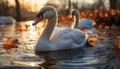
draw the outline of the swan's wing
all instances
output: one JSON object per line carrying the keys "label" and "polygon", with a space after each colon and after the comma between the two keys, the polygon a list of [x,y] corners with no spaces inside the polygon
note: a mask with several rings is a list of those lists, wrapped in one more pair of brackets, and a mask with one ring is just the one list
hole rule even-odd
{"label": "swan's wing", "polygon": [[82,32],[77,30],[73,30],[67,33],[62,35],[61,38],[57,39],[54,39],[52,43],[56,45],[54,46],[58,46],[55,48],[61,48],[59,49],[64,48],[68,49],[73,48],[77,48],[83,46],[85,43],[85,34]]}
{"label": "swan's wing", "polygon": [[82,32],[78,30],[74,30],[68,33],[64,34],[62,38],[65,40],[69,39],[73,40],[73,42],[77,44],[81,44],[82,42],[85,38],[85,34]]}
{"label": "swan's wing", "polygon": [[53,41],[53,40],[61,38],[64,34],[68,33],[73,30],[69,28],[63,28],[59,29],[61,28],[56,28],[52,34],[50,38],[51,41]]}
{"label": "swan's wing", "polygon": [[51,50],[55,50],[68,49],[77,48],[83,46],[84,46],[85,42],[86,44],[85,33],[82,32],[82,31],[74,29],[66,28],[68,29],[55,29],[55,31],[53,32],[51,37],[54,38],[50,40],[53,40],[51,42],[51,46],[56,46]]}
{"label": "swan's wing", "polygon": [[59,38],[60,39],[56,39],[51,43],[55,45],[53,46],[57,46],[53,49],[57,48],[55,49],[57,50],[64,49],[68,49],[77,48],[83,46],[84,46],[84,45],[86,42],[84,38],[85,36],[83,32],[73,31],[70,32],[65,34],[64,33],[63,37]]}

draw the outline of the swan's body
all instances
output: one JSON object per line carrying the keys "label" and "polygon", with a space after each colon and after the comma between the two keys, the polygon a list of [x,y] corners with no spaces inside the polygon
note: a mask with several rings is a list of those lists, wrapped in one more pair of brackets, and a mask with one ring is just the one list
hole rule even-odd
{"label": "swan's body", "polygon": [[77,48],[83,46],[86,42],[85,35],[82,31],[69,28],[66,29],[70,30],[69,32],[65,32],[65,29],[59,30],[58,30],[59,32],[58,33],[62,32],[63,31],[66,33],[62,34],[62,37],[61,35],[59,39],[57,36],[58,39],[55,38],[55,39],[50,40],[50,38],[53,33],[51,32],[53,32],[55,25],[56,27],[57,17],[58,19],[57,15],[58,16],[56,11],[55,8],[54,8],[50,6],[45,6],[47,7],[43,7],[40,11],[40,13],[38,13],[36,21],[32,24],[35,25],[44,18],[45,19],[49,20],[48,21],[46,26],[37,43],[35,49],[35,51],[52,51],[59,50],[68,49]]}

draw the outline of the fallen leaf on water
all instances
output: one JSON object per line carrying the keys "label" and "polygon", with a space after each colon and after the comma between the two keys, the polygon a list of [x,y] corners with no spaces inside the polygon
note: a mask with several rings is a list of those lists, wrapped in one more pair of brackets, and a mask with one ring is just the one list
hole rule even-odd
{"label": "fallen leaf on water", "polygon": [[5,42],[3,44],[3,48],[8,52],[6,53],[10,53],[9,50],[13,48],[18,48],[18,46],[16,46],[16,43],[20,41],[17,39],[11,40],[10,37],[7,37]]}

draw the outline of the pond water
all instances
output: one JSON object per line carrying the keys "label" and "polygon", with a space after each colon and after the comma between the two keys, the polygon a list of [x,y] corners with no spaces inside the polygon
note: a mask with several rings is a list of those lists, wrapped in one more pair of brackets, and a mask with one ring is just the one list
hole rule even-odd
{"label": "pond water", "polygon": [[[107,35],[104,36],[100,34],[103,32],[106,32],[106,30],[102,29],[93,29],[93,34],[96,34],[98,37],[97,47],[90,48],[86,47],[84,47],[76,49],[63,50],[59,51],[46,52],[36,53],[39,55],[35,55],[34,50],[34,48],[35,44],[39,37],[42,30],[35,30],[33,26],[32,28],[31,25],[30,26],[32,29],[25,31],[18,31],[15,29],[16,25],[17,24],[12,24],[14,25],[8,25],[4,28],[0,27],[0,69],[119,69],[119,65],[120,61],[119,59],[114,59],[115,53],[112,49],[111,51],[112,44],[115,44],[117,41],[116,36],[120,35],[120,32],[116,30],[107,31]],[[10,49],[9,53],[8,54],[4,48],[3,49],[3,44],[5,41],[7,37],[8,37],[14,40],[14,39],[18,39],[20,43],[17,44],[18,48],[14,48]],[[25,28],[25,24],[33,24],[32,23],[32,21],[27,21],[25,22],[21,22],[18,24],[22,25],[23,28]]]}

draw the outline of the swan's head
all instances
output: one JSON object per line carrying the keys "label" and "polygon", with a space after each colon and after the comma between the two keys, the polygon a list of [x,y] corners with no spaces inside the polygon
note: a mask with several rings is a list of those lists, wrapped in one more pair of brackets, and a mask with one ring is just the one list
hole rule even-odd
{"label": "swan's head", "polygon": [[36,16],[36,20],[35,21],[32,25],[34,26],[40,22],[41,20],[46,19],[51,19],[53,17],[57,16],[57,13],[54,7],[50,6],[46,6],[42,8],[41,8],[39,12]]}
{"label": "swan's head", "polygon": [[74,16],[79,16],[79,11],[75,9],[73,10],[72,11],[72,17],[71,20],[72,18],[73,20]]}

